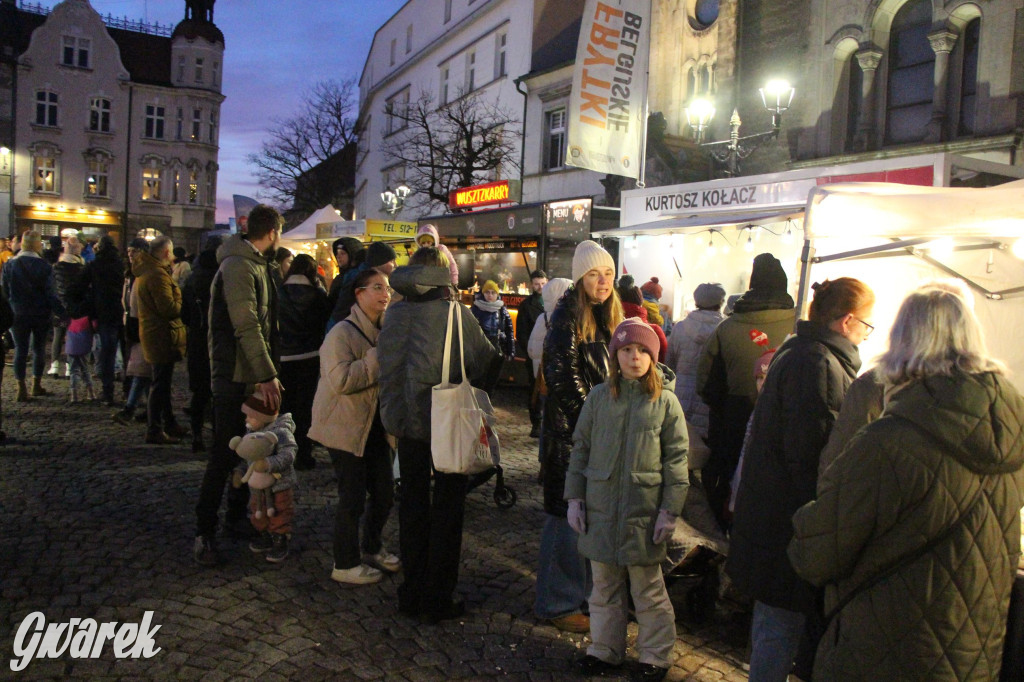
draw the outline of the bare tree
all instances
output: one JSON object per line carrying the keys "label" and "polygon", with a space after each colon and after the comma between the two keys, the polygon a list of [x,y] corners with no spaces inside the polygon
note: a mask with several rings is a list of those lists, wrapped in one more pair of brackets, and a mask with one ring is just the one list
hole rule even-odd
{"label": "bare tree", "polygon": [[432,93],[423,91],[417,100],[406,105],[387,105],[384,115],[391,116],[393,134],[380,145],[388,167],[403,169],[405,183],[413,192],[407,205],[417,208],[432,209],[447,205],[450,190],[504,177],[519,169],[517,140],[521,137],[519,121],[497,104],[485,101],[475,94],[459,95],[454,101],[436,107]]}
{"label": "bare tree", "polygon": [[329,80],[318,82],[303,96],[299,110],[293,117],[274,119],[259,153],[248,154],[247,161],[253,165],[262,188],[261,194],[282,206],[308,213],[326,204],[335,202],[345,191],[336,180],[327,183],[320,175],[329,175],[337,178],[339,174],[309,172],[324,162],[335,160],[347,146],[351,146],[352,158],[357,134],[357,84],[354,78],[341,81]]}

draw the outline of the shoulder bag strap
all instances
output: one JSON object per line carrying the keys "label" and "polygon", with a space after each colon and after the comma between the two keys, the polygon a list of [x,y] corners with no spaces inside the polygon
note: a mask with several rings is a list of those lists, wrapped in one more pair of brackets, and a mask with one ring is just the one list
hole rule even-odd
{"label": "shoulder bag strap", "polygon": [[447,321],[445,342],[444,347],[442,365],[442,383],[446,384],[450,383],[450,360],[452,336],[452,326],[454,311],[454,306],[458,304],[449,301],[449,309]]}
{"label": "shoulder bag strap", "polygon": [[459,302],[455,302],[451,305],[454,305],[456,310],[456,323],[458,328],[460,360],[461,378],[461,383],[469,383],[469,382],[466,372],[464,360],[464,344],[462,318],[462,307]]}
{"label": "shoulder bag strap", "polygon": [[372,347],[376,347],[376,344],[368,338],[366,334],[361,330],[357,324],[350,319],[346,318],[343,322],[350,324]]}

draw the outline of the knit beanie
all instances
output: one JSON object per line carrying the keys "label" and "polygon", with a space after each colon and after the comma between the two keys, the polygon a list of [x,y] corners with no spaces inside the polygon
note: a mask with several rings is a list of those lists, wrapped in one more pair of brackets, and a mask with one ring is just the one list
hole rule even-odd
{"label": "knit beanie", "polygon": [[645,295],[651,296],[656,299],[661,299],[663,292],[663,287],[659,284],[659,280],[657,277],[653,277],[641,287],[641,291]]}
{"label": "knit beanie", "polygon": [[639,306],[643,305],[643,297],[641,291],[637,286],[633,285],[628,288],[619,288],[618,291],[620,299],[623,303],[630,303]]}
{"label": "knit beanie", "polygon": [[750,290],[756,290],[786,293],[788,286],[788,279],[780,261],[769,253],[762,253],[754,258],[750,280]]}
{"label": "knit beanie", "polygon": [[619,324],[613,333],[609,348],[609,354],[615,354],[619,348],[634,343],[640,344],[651,355],[653,362],[658,362],[660,343],[659,339],[651,326],[639,318],[628,318]]}
{"label": "knit beanie", "polygon": [[695,305],[700,308],[719,308],[722,304],[726,296],[726,292],[720,283],[702,283],[693,291]]}
{"label": "knit beanie", "polygon": [[355,261],[355,257],[357,253],[365,248],[359,240],[353,237],[342,237],[335,240],[332,244],[332,252],[337,260],[337,253],[339,249],[345,251],[349,258],[348,267],[352,268]]}
{"label": "knit beanie", "polygon": [[568,278],[553,278],[546,283],[542,289],[542,297],[545,313],[550,316],[553,312],[558,302],[566,291],[573,284]]}
{"label": "knit beanie", "polygon": [[384,242],[373,242],[367,247],[366,260],[366,264],[370,267],[378,267],[392,261],[397,260],[397,255],[393,247]]}
{"label": "knit beanie", "polygon": [[615,264],[610,254],[597,243],[587,239],[578,244],[574,253],[572,265],[572,282],[578,282],[589,270],[600,267],[608,267],[615,271]]}
{"label": "knit beanie", "polygon": [[252,418],[265,424],[273,422],[278,416],[278,412],[270,409],[263,401],[262,395],[257,392],[245,400],[242,406],[243,413]]}
{"label": "knit beanie", "polygon": [[132,239],[128,246],[134,249],[148,252],[149,248],[149,242],[145,239],[141,237],[137,237]]}
{"label": "knit beanie", "polygon": [[500,293],[498,285],[492,280],[487,280],[481,288],[481,293],[488,291],[493,291],[496,293]]}

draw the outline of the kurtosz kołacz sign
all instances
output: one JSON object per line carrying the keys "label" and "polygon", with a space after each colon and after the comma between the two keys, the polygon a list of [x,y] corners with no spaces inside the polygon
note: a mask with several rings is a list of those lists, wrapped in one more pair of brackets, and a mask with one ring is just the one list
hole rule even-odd
{"label": "kurtosz ko\u0142acz sign", "polygon": [[645,211],[669,211],[689,209],[703,209],[747,206],[759,204],[758,185],[747,185],[749,186],[718,188],[661,194],[645,197]]}

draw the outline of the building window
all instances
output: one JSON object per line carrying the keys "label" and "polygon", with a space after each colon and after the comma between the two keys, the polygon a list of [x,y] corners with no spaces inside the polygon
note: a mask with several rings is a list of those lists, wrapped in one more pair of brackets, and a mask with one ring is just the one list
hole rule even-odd
{"label": "building window", "polygon": [[962,62],[959,110],[959,119],[957,129],[958,136],[969,136],[975,133],[975,113],[977,97],[977,76],[979,52],[980,30],[980,19],[976,18],[969,22],[963,32],[961,40],[963,58]]}
{"label": "building window", "polygon": [[444,11],[443,22],[447,23],[451,21],[452,13],[452,0],[444,0]]}
{"label": "building window", "polygon": [[405,48],[405,53],[408,54],[412,51],[413,33],[413,25],[407,25]]}
{"label": "building window", "polygon": [[35,124],[41,126],[56,127],[58,124],[58,97],[57,93],[46,91],[37,91],[36,96],[36,109]]}
{"label": "building window", "polygon": [[901,7],[893,21],[890,36],[885,138],[886,144],[900,144],[919,141],[923,138],[933,110],[935,54],[927,37],[932,25],[932,5],[930,0],[912,0]]}
{"label": "building window", "polygon": [[108,182],[110,161],[108,157],[99,155],[94,155],[87,160],[87,169],[88,173],[86,179],[85,193],[88,198],[108,198]]}
{"label": "building window", "polygon": [[507,32],[504,31],[497,34],[496,39],[495,70],[494,75],[495,79],[505,76],[507,73],[506,59],[507,37]]}
{"label": "building window", "polygon": [[219,86],[219,62],[214,61],[212,68],[212,86]]}
{"label": "building window", "polygon": [[217,112],[211,109],[210,113],[209,122],[209,144],[216,144],[217,118]]}
{"label": "building window", "polygon": [[151,105],[145,105],[145,114],[144,137],[152,139],[164,139],[164,123],[165,109],[163,106]]}
{"label": "building window", "polygon": [[213,174],[212,170],[208,169],[206,175],[206,186],[205,186],[207,205],[215,205],[215,200],[213,186]]}
{"label": "building window", "polygon": [[110,132],[110,100],[103,98],[98,97],[90,99],[89,130],[95,132]]}
{"label": "building window", "polygon": [[544,170],[554,170],[563,168],[565,161],[566,127],[566,112],[565,108],[561,108],[547,112],[545,123],[546,128],[545,135],[545,143]]}
{"label": "building window", "polygon": [[181,179],[181,174],[180,169],[175,168],[172,175],[171,196],[171,203],[179,203],[179,186]]}
{"label": "building window", "polygon": [[449,102],[450,78],[450,65],[446,64],[441,67],[440,74],[440,86],[439,90],[440,94],[440,104],[444,105]]}
{"label": "building window", "polygon": [[58,167],[57,160],[50,150],[41,150],[34,155],[33,160],[33,191],[37,192],[56,193],[59,187],[58,178]]}
{"label": "building window", "polygon": [[185,72],[186,60],[183,55],[178,58],[177,74],[177,78],[178,82],[183,82],[185,79]]}
{"label": "building window", "polygon": [[142,201],[161,201],[161,190],[162,170],[155,160],[151,160],[142,170]]}
{"label": "building window", "polygon": [[467,53],[466,58],[466,74],[465,78],[466,92],[469,93],[475,89],[476,50]]}
{"label": "building window", "polygon": [[396,62],[397,40],[393,38],[390,43],[390,66],[394,66]]}
{"label": "building window", "polygon": [[845,144],[844,150],[853,152],[859,121],[859,117],[863,99],[863,71],[855,53],[852,53],[848,60],[847,117],[846,115]]}
{"label": "building window", "polygon": [[198,171],[193,169],[189,171],[188,200],[189,204],[198,204]]}
{"label": "building window", "polygon": [[183,130],[183,109],[178,106],[176,116],[176,125],[175,140],[182,140]]}
{"label": "building window", "polygon": [[70,66],[82,68],[89,68],[90,64],[90,56],[91,40],[87,38],[77,38],[70,36],[63,36],[63,42],[62,59],[61,63],[66,66]]}
{"label": "building window", "polygon": [[191,136],[191,141],[200,141],[202,118],[202,109],[193,109]]}
{"label": "building window", "polygon": [[194,75],[194,79],[195,83],[201,84],[203,82],[204,74],[204,59],[198,56],[195,60]]}
{"label": "building window", "polygon": [[386,130],[386,134],[390,134],[405,128],[407,125],[405,118],[407,114],[409,103],[409,89],[407,88],[401,92],[393,96],[386,101],[385,112],[387,115]]}

